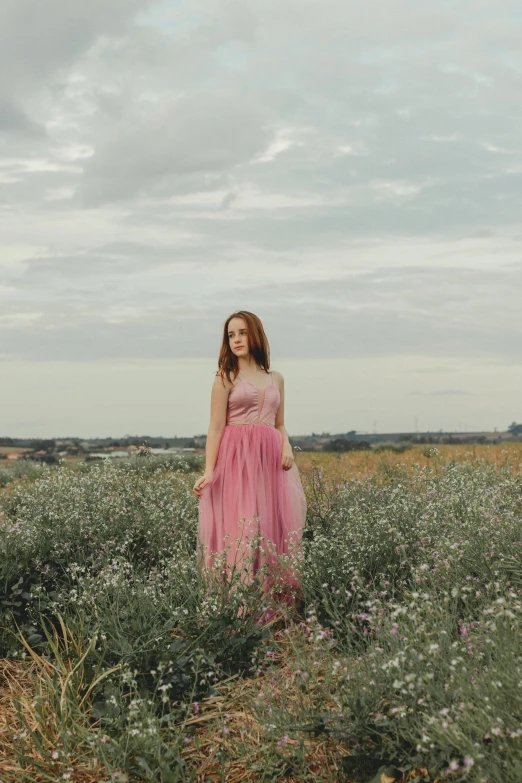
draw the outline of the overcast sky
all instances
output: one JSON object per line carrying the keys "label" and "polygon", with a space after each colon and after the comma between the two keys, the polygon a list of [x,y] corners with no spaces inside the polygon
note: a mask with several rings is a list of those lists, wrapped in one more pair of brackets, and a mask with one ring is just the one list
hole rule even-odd
{"label": "overcast sky", "polygon": [[411,0],[351,2],[344,0],[89,0],[2,0],[0,7],[0,347],[2,366],[0,434],[27,436],[158,434],[193,435],[207,430],[210,394],[224,319],[237,308],[252,310],[262,318],[271,344],[272,367],[286,375],[286,424],[291,434],[317,432],[505,429],[512,420],[522,421],[522,104],[521,5],[511,0]]}

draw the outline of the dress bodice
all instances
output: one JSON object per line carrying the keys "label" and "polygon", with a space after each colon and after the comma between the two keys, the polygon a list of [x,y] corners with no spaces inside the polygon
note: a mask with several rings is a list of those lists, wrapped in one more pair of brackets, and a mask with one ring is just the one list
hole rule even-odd
{"label": "dress bodice", "polygon": [[241,379],[230,391],[228,399],[227,418],[226,424],[232,424],[242,422],[262,422],[274,427],[276,415],[280,404],[280,396],[279,389],[272,383],[263,389],[259,389],[249,382]]}

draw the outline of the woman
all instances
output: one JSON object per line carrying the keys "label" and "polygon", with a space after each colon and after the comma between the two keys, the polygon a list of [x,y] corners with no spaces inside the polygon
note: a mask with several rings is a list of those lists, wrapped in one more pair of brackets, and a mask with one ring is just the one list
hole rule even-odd
{"label": "woman", "polygon": [[[211,393],[211,413],[206,445],[206,466],[204,475],[195,482],[193,492],[199,499],[199,540],[202,550],[202,561],[207,568],[211,567],[216,553],[225,556],[229,571],[234,566],[252,577],[264,566],[277,566],[280,554],[287,555],[298,550],[306,515],[306,501],[284,423],[284,379],[280,372],[270,372],[269,346],[260,318],[247,311],[239,311],[228,317],[225,323],[216,376]],[[279,583],[296,587],[294,569],[288,565],[279,576]],[[272,583],[269,578],[265,584],[267,590]]]}

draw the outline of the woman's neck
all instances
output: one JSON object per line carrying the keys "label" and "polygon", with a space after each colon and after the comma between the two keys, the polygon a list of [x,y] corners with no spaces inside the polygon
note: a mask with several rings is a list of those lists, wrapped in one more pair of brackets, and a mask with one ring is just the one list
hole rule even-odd
{"label": "woman's neck", "polygon": [[238,362],[239,372],[241,374],[252,375],[256,374],[260,372],[265,372],[253,359],[249,361],[239,358]]}

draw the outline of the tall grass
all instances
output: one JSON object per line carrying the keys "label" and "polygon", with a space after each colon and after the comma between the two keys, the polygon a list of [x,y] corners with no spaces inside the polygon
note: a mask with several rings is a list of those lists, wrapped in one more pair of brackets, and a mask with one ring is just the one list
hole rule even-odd
{"label": "tall grass", "polygon": [[4,488],[13,482],[20,480],[33,480],[42,475],[44,471],[49,470],[50,466],[24,459],[20,459],[12,462],[3,462],[0,466],[0,488]]}
{"label": "tall grass", "polygon": [[260,582],[246,580],[239,570],[228,580],[200,573],[196,563],[197,501],[190,491],[195,475],[142,457],[129,464],[102,463],[74,472],[61,466],[0,494],[0,567],[2,590],[2,657],[32,662],[39,707],[30,714],[20,706],[13,731],[18,780],[59,780],[64,775],[83,775],[82,780],[145,780],[166,783],[216,774],[223,780],[354,780],[369,780],[381,767],[417,779],[512,783],[521,779],[522,643],[522,477],[508,458],[494,462],[475,457],[461,462],[445,459],[435,449],[424,465],[385,461],[369,478],[357,479],[313,466],[303,474],[308,501],[308,517],[299,567],[301,590],[296,607],[270,624],[260,621],[271,599],[263,597]]}

